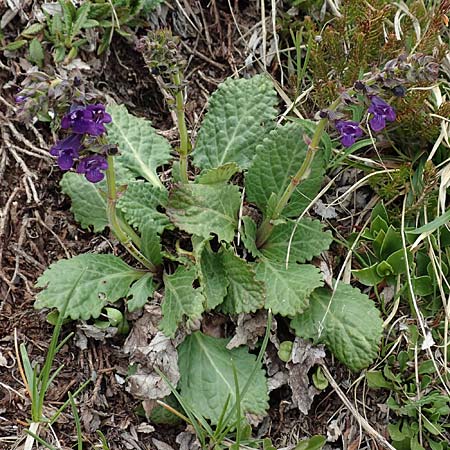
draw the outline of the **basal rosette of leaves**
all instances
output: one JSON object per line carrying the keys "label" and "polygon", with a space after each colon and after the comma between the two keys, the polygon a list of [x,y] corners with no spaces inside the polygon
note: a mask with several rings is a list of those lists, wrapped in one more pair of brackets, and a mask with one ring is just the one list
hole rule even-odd
{"label": "basal rosette of leaves", "polygon": [[[314,132],[315,126],[312,122],[297,122],[276,126],[276,93],[267,77],[260,75],[249,79],[228,80],[213,94],[193,151],[192,163],[201,173],[185,184],[176,179],[165,185],[159,177],[159,170],[173,163],[173,150],[167,140],[157,133],[148,120],[131,115],[124,106],[109,106],[107,110],[113,120],[107,126],[107,141],[118,147],[119,153],[109,157],[106,179],[95,185],[77,174],[68,171],[62,178],[61,188],[72,199],[72,212],[82,227],[102,231],[109,225],[124,246],[131,242],[145,261],[151,261],[151,265],[132,267],[113,255],[85,254],[54,263],[38,280],[37,308],[61,308],[61,303],[82,270],[86,270],[73,302],[67,306],[66,317],[85,320],[98,317],[104,306],[123,300],[129,311],[139,309],[152,297],[155,290],[163,293],[161,330],[172,339],[180,326],[188,327],[200,319],[205,311],[218,311],[229,314],[252,313],[264,308],[291,319],[296,335],[324,342],[340,360],[355,370],[365,367],[376,357],[382,331],[380,315],[370,299],[351,286],[339,284],[334,294],[326,288],[320,272],[310,261],[331,246],[332,236],[319,221],[309,218],[294,221],[320,189],[329,153],[329,137],[324,133],[308,177],[296,186],[288,203],[265,241],[257,245],[258,222],[241,213],[243,203],[253,202],[266,219],[291,183],[292,177],[304,161],[308,148],[306,137]],[[208,405],[205,416],[213,422],[217,421],[228,396],[234,396],[235,379],[229,362],[234,360],[239,386],[244,386],[254,359],[245,348],[227,350],[225,341],[197,332],[188,337],[179,348],[182,395],[191,400],[204,396]],[[253,384],[242,402],[243,411],[262,415],[268,408],[264,371],[259,367]],[[237,172],[244,173],[245,190],[233,181]],[[115,165],[114,190],[117,200],[111,198],[111,171]],[[115,232],[118,228],[128,239],[127,243]]]}

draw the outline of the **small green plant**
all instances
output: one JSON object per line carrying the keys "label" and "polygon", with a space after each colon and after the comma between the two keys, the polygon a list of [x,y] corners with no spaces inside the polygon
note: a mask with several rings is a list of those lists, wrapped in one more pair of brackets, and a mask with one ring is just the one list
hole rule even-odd
{"label": "small green plant", "polygon": [[[70,0],[58,0],[57,3],[42,5],[42,11],[45,16],[45,21],[34,23],[21,32],[20,37],[6,46],[6,50],[14,51],[24,46],[28,46],[28,59],[39,67],[43,68],[46,50],[50,47],[55,64],[68,63],[77,57],[82,47],[96,49],[99,55],[107,50],[115,33],[129,39],[133,36],[132,29],[144,24],[143,17],[155,8],[161,2],[157,0],[116,0],[112,1],[94,0],[87,0],[77,6]],[[100,33],[101,39],[97,42],[94,34],[88,36],[91,29]]]}
{"label": "small green plant", "polygon": [[399,450],[421,449],[428,448],[435,450],[447,450],[449,446],[447,440],[449,424],[447,419],[450,413],[450,396],[437,388],[439,380],[434,362],[428,359],[417,361],[418,329],[412,325],[408,328],[407,337],[410,347],[406,350],[401,350],[396,354],[389,355],[382,371],[368,371],[366,376],[369,387],[376,389],[384,389],[391,392],[386,403],[394,416],[395,420],[387,427],[394,446]]}
{"label": "small green plant", "polygon": [[[370,223],[370,227],[364,231],[361,237],[365,251],[364,256],[360,255],[361,263],[364,267],[358,270],[353,270],[353,273],[360,282],[369,286],[375,286],[379,284],[384,280],[387,284],[394,284],[398,281],[398,276],[406,273],[407,269],[406,257],[412,264],[412,252],[408,249],[404,251],[400,231],[390,224],[388,214],[382,203],[379,203],[372,211]],[[367,246],[370,242],[370,248]]]}
{"label": "small green plant", "polygon": [[64,366],[61,366],[52,373],[52,368],[54,361],[56,355],[63,345],[72,337],[73,333],[69,334],[59,344],[58,342],[66,311],[73,297],[75,291],[82,278],[84,271],[81,271],[72,288],[63,300],[59,316],[54,328],[51,341],[46,356],[45,361],[41,370],[37,365],[33,365],[27,352],[26,347],[23,343],[19,346],[20,358],[20,372],[31,401],[31,422],[29,427],[26,431],[28,435],[27,442],[24,448],[31,448],[33,440],[36,440],[49,448],[53,448],[39,437],[40,426],[45,425],[52,424],[66,408],[70,405],[75,409],[73,397],[79,394],[86,387],[90,380],[86,382],[78,389],[74,395],[69,393],[69,398],[51,418],[44,416],[45,399],[53,381],[58,375]]}

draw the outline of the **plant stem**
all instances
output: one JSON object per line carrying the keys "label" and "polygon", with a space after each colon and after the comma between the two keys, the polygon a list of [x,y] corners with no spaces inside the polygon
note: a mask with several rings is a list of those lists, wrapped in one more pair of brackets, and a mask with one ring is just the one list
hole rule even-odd
{"label": "plant stem", "polygon": [[187,157],[189,150],[189,141],[186,123],[182,87],[180,71],[177,71],[173,76],[173,81],[178,90],[175,95],[176,109],[176,113],[180,138],[179,157],[180,155],[180,175],[183,183],[188,183],[188,176]]}
{"label": "plant stem", "polygon": [[[265,218],[257,232],[256,244],[259,249],[266,243],[272,232],[273,228],[273,221],[278,219],[283,210],[289,201],[294,191],[301,182],[308,178],[313,160],[319,148],[320,141],[329,118],[322,118],[318,123],[315,131],[307,150],[305,158],[302,164],[292,179],[277,203],[271,216]],[[335,110],[340,103],[340,97],[329,108],[330,111]]]}
{"label": "plant stem", "polygon": [[115,179],[114,162],[113,156],[108,155],[107,159],[108,163],[108,169],[106,170],[107,188],[107,216],[111,230],[117,238],[126,249],[136,260],[142,264],[152,272],[156,271],[155,265],[143,255],[137,247],[133,243],[131,239],[126,232],[123,231],[118,218],[116,209],[117,195]]}

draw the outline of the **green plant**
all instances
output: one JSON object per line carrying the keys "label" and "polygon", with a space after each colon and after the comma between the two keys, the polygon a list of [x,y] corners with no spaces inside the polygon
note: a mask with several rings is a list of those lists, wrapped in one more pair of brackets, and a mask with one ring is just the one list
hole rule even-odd
{"label": "green plant", "polygon": [[[162,1],[158,0],[116,0],[112,1],[96,0],[85,0],[78,7],[70,0],[59,0],[54,4],[46,4],[42,6],[42,11],[45,16],[45,21],[33,23],[20,33],[19,38],[5,46],[6,50],[14,51],[28,45],[28,59],[41,68],[44,66],[45,52],[49,46],[52,51],[52,55],[55,63],[68,63],[78,56],[80,48],[92,46],[96,49],[98,54],[102,54],[108,49],[115,32],[128,39],[133,36],[132,29],[144,24],[143,17],[153,10]],[[95,40],[94,35],[88,36],[90,28],[100,33],[101,37],[99,41]]]}
{"label": "green plant", "polygon": [[447,419],[450,413],[450,396],[438,388],[438,379],[434,362],[429,359],[417,360],[418,331],[416,327],[411,325],[406,336],[409,344],[408,350],[401,350],[396,354],[389,355],[382,371],[370,371],[366,373],[368,386],[375,389],[384,389],[389,391],[389,397],[386,403],[394,415],[395,421],[387,426],[394,446],[399,450],[408,450],[428,448],[435,450],[445,450],[449,448],[447,439],[449,426]]}

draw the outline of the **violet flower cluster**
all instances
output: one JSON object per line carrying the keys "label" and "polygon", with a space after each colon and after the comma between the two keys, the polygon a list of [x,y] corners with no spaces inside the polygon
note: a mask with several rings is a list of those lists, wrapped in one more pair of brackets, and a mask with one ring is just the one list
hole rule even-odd
{"label": "violet flower cluster", "polygon": [[[378,96],[375,95],[371,97],[371,102],[367,112],[371,114],[369,122],[370,127],[374,132],[378,132],[382,130],[386,127],[386,122],[394,122],[396,119],[396,114],[395,109]],[[340,135],[340,139],[343,146],[349,147],[355,143],[357,139],[363,135],[363,131],[359,123],[354,121],[339,120],[335,122],[335,126]]]}
{"label": "violet flower cluster", "polygon": [[93,183],[101,181],[104,177],[104,172],[108,167],[106,158],[100,154],[96,153],[81,157],[80,153],[84,151],[86,142],[92,143],[94,139],[104,134],[106,131],[104,124],[110,123],[112,120],[111,116],[105,111],[105,106],[101,104],[83,106],[74,106],[70,109],[69,113],[64,116],[61,122],[61,127],[72,132],[68,137],[56,143],[50,150],[51,155],[57,157],[57,163],[61,170],[67,171],[73,168],[78,160],[78,164],[76,168],[77,173],[84,174],[87,180]]}

